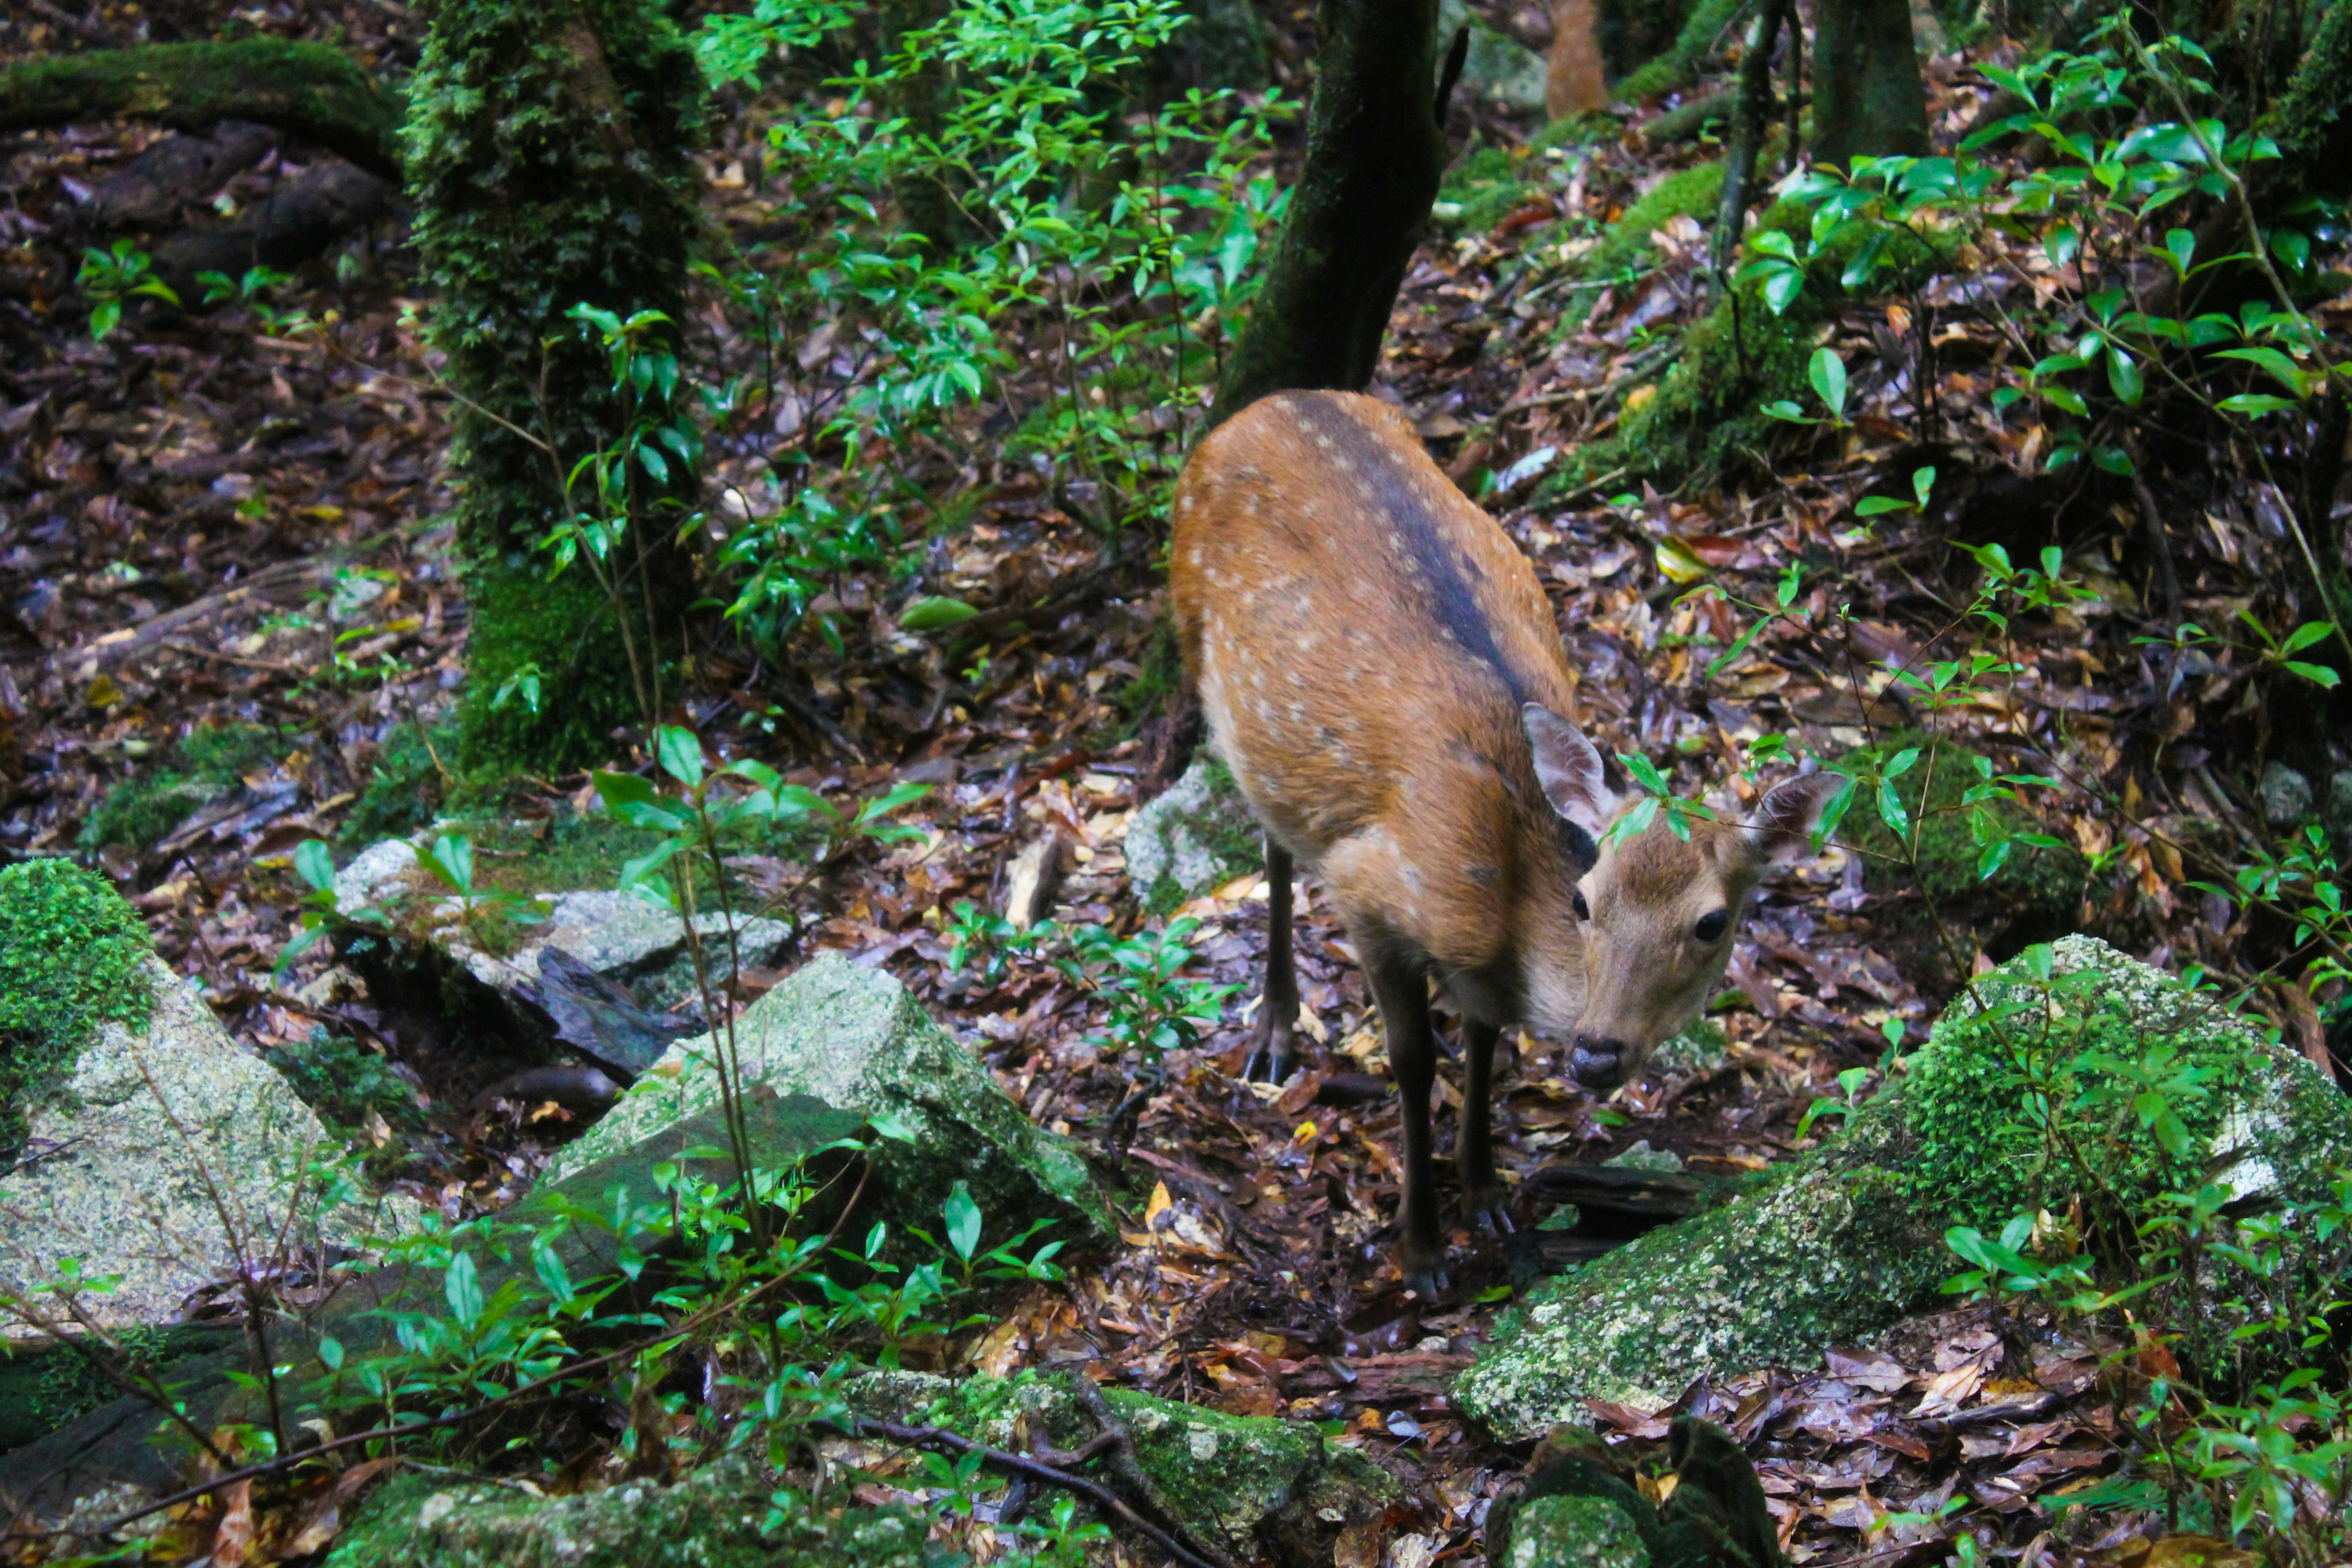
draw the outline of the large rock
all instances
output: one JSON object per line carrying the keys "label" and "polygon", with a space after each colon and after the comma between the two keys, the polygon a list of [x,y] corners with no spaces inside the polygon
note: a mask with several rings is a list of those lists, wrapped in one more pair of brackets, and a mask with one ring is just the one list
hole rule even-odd
{"label": "large rock", "polygon": [[[151,956],[138,973],[154,997],[142,1028],[108,1021],[82,1048],[61,1089],[30,1110],[26,1152],[0,1184],[0,1294],[20,1295],[55,1278],[70,1258],[85,1279],[116,1277],[112,1289],[80,1296],[81,1310],[105,1328],[169,1322],[194,1291],[231,1273],[243,1255],[268,1258],[282,1232],[290,1247],[349,1244],[400,1222],[404,1209],[367,1202],[313,1213],[309,1163],[338,1157],[342,1149],[275,1068],[236,1047],[191,984]],[[14,1338],[36,1331],[12,1318],[0,1331]]]}
{"label": "large rock", "polygon": [[[1036,1127],[1000,1089],[986,1067],[936,1024],[895,978],[830,952],[812,960],[746,1010],[734,1027],[743,1088],[761,1087],[786,1100],[801,1095],[860,1117],[886,1116],[902,1125],[913,1140],[883,1144],[875,1171],[898,1215],[929,1226],[956,1183],[967,1183],[985,1217],[991,1240],[1039,1217],[1057,1221],[1057,1236],[1074,1241],[1089,1230],[1109,1235],[1113,1226],[1081,1157],[1066,1142]],[[584,1136],[562,1149],[544,1179],[560,1183],[719,1105],[717,1043],[707,1034],[677,1043]]]}
{"label": "large rock", "polygon": [[831,1512],[812,1508],[771,1509],[774,1480],[740,1455],[719,1460],[670,1485],[636,1479],[601,1490],[550,1499],[488,1482],[453,1481],[450,1476],[404,1475],[372,1494],[327,1560],[331,1568],[634,1568],[651,1563],[692,1564],[696,1568],[945,1568],[954,1559],[928,1542],[925,1521],[903,1510],[854,1508]]}
{"label": "large rock", "polygon": [[[1239,1563],[1270,1559],[1286,1568],[1328,1568],[1342,1531],[1371,1532],[1406,1496],[1397,1480],[1359,1451],[1331,1442],[1311,1426],[1268,1417],[1240,1416],[1122,1388],[1100,1389],[1101,1406],[1128,1432],[1137,1469],[1161,1513],[1179,1521],[1199,1542]],[[1098,1436],[1102,1423],[1081,1403],[1071,1377],[1026,1373],[1009,1379],[981,1375],[959,1382],[927,1374],[879,1372],[852,1382],[845,1396],[860,1415],[943,1426],[1002,1449],[1026,1451],[1033,1437],[1067,1452]]]}
{"label": "large rock", "polygon": [[1149,911],[1161,915],[1263,864],[1263,837],[1248,805],[1223,763],[1204,750],[1171,786],[1134,812],[1123,843],[1130,889]]}
{"label": "large rock", "polygon": [[[1937,1296],[1937,1284],[1961,1267],[1941,1239],[1954,1225],[1996,1233],[2014,1214],[2065,1205],[2086,1180],[2048,1157],[2045,1136],[2024,1124],[2024,1094],[2011,1064],[2021,1038],[2048,1060],[2080,1148],[2106,1190],[2146,1196],[2210,1179],[2287,1200],[2325,1198],[2332,1172],[2352,1162],[2352,1103],[2300,1057],[2265,1043],[2205,996],[2088,937],[2029,951],[1982,979],[1951,1006],[1895,1089],[1870,1103],[1836,1142],[1786,1167],[1736,1201],[1661,1230],[1537,1288],[1486,1355],[1458,1380],[1454,1397],[1463,1412],[1505,1438],[1534,1437],[1560,1423],[1585,1420],[1588,1396],[1659,1409],[1696,1378],[1775,1365],[1814,1365],[1826,1347],[1879,1331]],[[2174,1100],[2191,1143],[2188,1157],[2168,1155],[2131,1112],[2131,1083],[2098,1058],[2135,1063],[2162,1047],[2180,1065],[2210,1073],[2200,1091]],[[2033,974],[2038,956],[2050,960],[2052,982]],[[2084,1094],[2120,1089],[2084,1110]]]}
{"label": "large rock", "polygon": [[1511,110],[1542,111],[1547,104],[1548,63],[1543,56],[1496,30],[1460,0],[1441,0],[1438,36],[1441,49],[1448,47],[1458,28],[1468,27],[1471,39],[1457,89],[1466,98],[1481,99]]}
{"label": "large rock", "polygon": [[[384,918],[381,930],[354,925],[338,939],[342,960],[363,976],[379,1003],[467,1017],[467,1021],[527,1045],[565,1047],[589,1058],[626,1081],[697,1026],[669,1009],[698,1004],[686,921],[637,894],[595,889],[554,891],[530,900],[546,917],[534,924],[513,921],[493,908],[469,926],[457,900],[429,873],[415,843],[390,839],[362,852],[335,878],[338,912],[352,921],[371,910]],[[771,919],[747,919],[737,921],[734,946],[746,968],[771,965],[792,939],[791,926]],[[707,911],[693,919],[709,963],[725,963],[725,918]]]}

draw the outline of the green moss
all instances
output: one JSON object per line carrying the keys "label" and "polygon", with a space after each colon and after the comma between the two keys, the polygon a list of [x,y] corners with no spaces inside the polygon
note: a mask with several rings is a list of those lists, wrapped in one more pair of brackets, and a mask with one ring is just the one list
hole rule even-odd
{"label": "green moss", "polygon": [[[1956,1266],[1941,1237],[1956,1224],[1995,1232],[2011,1216],[2084,1195],[2120,1236],[2157,1211],[2162,1190],[2217,1178],[2298,1203],[2324,1200],[2335,1171],[2352,1160],[2352,1105],[2300,1058],[2263,1044],[2207,998],[2088,938],[2067,937],[2053,954],[2061,984],[2046,989],[2016,963],[1986,977],[1946,1015],[1896,1089],[1870,1102],[1839,1141],[1783,1168],[1733,1203],[1647,1236],[1538,1289],[1454,1390],[1456,1404],[1503,1436],[1532,1436],[1580,1415],[1585,1396],[1662,1405],[1696,1376],[1813,1363],[1824,1346],[1869,1335],[1931,1300]],[[2186,1153],[2168,1154],[2139,1123],[2132,1103],[2141,1063],[2166,1050],[2178,1065],[2205,1076],[2200,1092],[2175,1096]],[[2030,1131],[2036,1093],[2016,1067],[2030,1056],[2063,1111],[2062,1138]],[[2214,1172],[2216,1146],[2231,1152]]]}
{"label": "green moss", "polygon": [[243,774],[270,759],[279,744],[276,732],[262,726],[239,722],[200,724],[174,744],[166,764],[149,775],[126,780],[111,788],[85,822],[78,840],[82,848],[97,848],[114,844],[142,850],[151,847],[196,811],[234,787]]}
{"label": "green moss", "polygon": [[[1907,852],[1885,824],[1873,798],[1859,797],[1840,827],[1840,837],[1864,856],[1864,888],[1874,895],[1873,919],[1925,969],[1923,978],[1942,988],[1959,982],[1937,935],[1937,913],[1961,942],[1979,944],[1998,962],[2032,942],[2051,941],[2074,927],[2086,887],[2087,861],[2073,848],[2017,845],[1990,879],[1979,877],[1980,831],[1988,842],[2007,835],[2041,831],[2042,825],[2019,802],[1991,801],[1971,807],[1964,797],[1981,779],[1975,754],[1948,743],[1935,748],[1931,769],[1923,734],[1904,731],[1849,753],[1831,765],[1848,775],[1874,770],[1904,748],[1922,747],[1922,761],[1895,781],[1895,792],[1916,827],[1915,847]],[[1908,858],[1916,854],[1916,877]]]}
{"label": "green moss", "polygon": [[371,763],[369,777],[340,833],[342,843],[361,846],[407,834],[431,822],[445,803],[441,768],[458,742],[455,725],[441,724],[424,731],[412,721],[396,724],[385,736]]}
{"label": "green moss", "polygon": [[142,1025],[152,1005],[151,989],[139,970],[150,952],[148,933],[138,915],[103,879],[60,859],[38,859],[0,868],[0,1169],[5,1169],[23,1148],[29,1107],[65,1076],[80,1049],[105,1022]]}
{"label": "green moss", "polygon": [[1477,233],[1489,229],[1524,205],[1539,187],[1526,177],[1528,150],[1484,144],[1475,147],[1448,174],[1440,190],[1439,200],[1460,209],[1444,222],[1462,232]]}
{"label": "green moss", "polygon": [[670,1486],[635,1479],[602,1490],[546,1499],[493,1485],[453,1480],[449,1475],[402,1475],[371,1494],[327,1560],[332,1568],[373,1568],[398,1563],[408,1568],[637,1568],[652,1563],[695,1564],[698,1568],[948,1568],[951,1556],[928,1541],[924,1521],[901,1510],[772,1508],[772,1479],[739,1454],[717,1460]]}
{"label": "green moss", "polygon": [[394,1069],[383,1056],[355,1042],[318,1028],[304,1041],[269,1051],[270,1060],[330,1130],[364,1148],[371,1121],[378,1118],[398,1133],[421,1133],[427,1121],[414,1088]]}
{"label": "green moss", "polygon": [[[438,304],[429,325],[459,397],[453,426],[457,535],[474,617],[460,752],[469,765],[557,769],[605,755],[613,725],[641,716],[621,637],[625,614],[640,649],[675,647],[667,631],[695,593],[690,563],[667,542],[670,508],[692,495],[693,474],[676,461],[664,482],[635,475],[628,500],[634,521],[614,560],[631,578],[625,611],[612,609],[582,563],[550,580],[539,542],[574,509],[562,482],[582,458],[617,440],[627,412],[604,349],[566,315],[582,302],[625,315],[648,310],[680,318],[687,265],[698,226],[692,152],[700,140],[703,91],[697,60],[663,6],[647,0],[584,0],[579,6],[541,7],[520,0],[444,0],[435,7],[405,127],[415,241]],[[537,670],[540,706],[497,699],[511,679]],[[663,635],[641,619],[646,602]]]}
{"label": "green moss", "polygon": [[[1310,1426],[1267,1417],[1242,1416],[1123,1389],[1104,1389],[1104,1400],[1132,1438],[1134,1457],[1159,1505],[1212,1543],[1222,1543],[1234,1557],[1259,1557],[1269,1543],[1287,1546],[1274,1554],[1288,1561],[1330,1561],[1332,1540],[1347,1522],[1374,1518],[1401,1495],[1394,1479],[1355,1450],[1333,1445]],[[1060,1447],[1075,1447],[1099,1428],[1071,1395],[1066,1377],[1024,1372],[1011,1380],[978,1376],[949,1386],[929,1379],[887,1384],[855,1399],[860,1408],[898,1415],[915,1415],[993,1444],[1017,1442],[1017,1417],[1025,1415]]]}
{"label": "green moss", "polygon": [[1671,47],[1627,73],[1613,88],[1613,96],[1621,102],[1633,104],[1644,102],[1687,86],[1717,47],[1745,0],[1700,0],[1691,8]]}
{"label": "green moss", "polygon": [[1628,206],[1609,226],[1599,244],[1582,258],[1579,271],[1588,279],[1612,278],[1651,263],[1654,258],[1651,235],[1683,216],[1705,223],[1712,220],[1720,199],[1726,167],[1719,160],[1671,172]]}

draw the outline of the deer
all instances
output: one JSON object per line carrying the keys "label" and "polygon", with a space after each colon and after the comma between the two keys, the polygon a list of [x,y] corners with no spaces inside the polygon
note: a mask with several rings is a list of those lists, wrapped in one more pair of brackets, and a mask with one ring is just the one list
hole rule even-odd
{"label": "deer", "polygon": [[1517,1024],[1566,1045],[1569,1076],[1589,1091],[1609,1091],[1640,1071],[1657,1045],[1700,1015],[1723,977],[1748,896],[1771,868],[1802,858],[1843,778],[1816,771],[1765,790],[1740,819],[1653,810],[1637,833],[1595,747],[1574,722],[1579,679],[1534,568],[1499,523],[1446,478],[1401,410],[1361,394],[1306,390],[1253,402],[1206,436],[1181,472],[1173,503],[1170,583],[1180,647],[1213,746],[1263,828],[1269,932],[1265,983],[1245,1074],[1288,1078],[1299,1002],[1293,943],[1293,878],[1307,868],[1346,930],[1378,1013],[1402,1111],[1403,1177],[1398,1258],[1408,1288],[1432,1299],[1449,1288],[1433,1183],[1430,1099],[1437,1054],[1429,987],[1442,984],[1460,1018],[1465,1075],[1455,1160],[1465,1219],[1489,1237],[1512,1227],[1491,1149],[1492,1065],[1502,1029]]}

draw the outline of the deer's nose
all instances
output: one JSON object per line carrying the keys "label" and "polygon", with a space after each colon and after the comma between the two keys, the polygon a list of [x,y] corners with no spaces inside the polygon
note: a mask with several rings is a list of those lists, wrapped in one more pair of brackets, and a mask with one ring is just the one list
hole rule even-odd
{"label": "deer's nose", "polygon": [[1628,1052],[1625,1043],[1614,1038],[1578,1036],[1570,1043],[1568,1064],[1570,1076],[1583,1088],[1595,1090],[1613,1089],[1622,1079],[1623,1063]]}

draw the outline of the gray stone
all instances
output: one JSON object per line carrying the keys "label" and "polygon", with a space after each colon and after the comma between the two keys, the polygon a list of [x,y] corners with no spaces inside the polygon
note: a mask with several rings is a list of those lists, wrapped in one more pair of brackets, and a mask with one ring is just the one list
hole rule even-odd
{"label": "gray stone", "polygon": [[1641,1139],[1625,1150],[1601,1162],[1602,1166],[1651,1172],[1677,1173],[1684,1169],[1683,1158],[1670,1151],[1653,1150],[1647,1139]]}
{"label": "gray stone", "polygon": [[2259,782],[2258,791],[2266,822],[2273,827],[2293,827],[2312,813],[2315,798],[2312,784],[2305,774],[2274,760],[2266,766]]}
{"label": "gray stone", "polygon": [[[1525,1310],[1454,1385],[1456,1407],[1505,1439],[1538,1436],[1559,1424],[1588,1421],[1588,1396],[1661,1409],[1698,1376],[1816,1363],[1826,1346],[1864,1338],[1937,1299],[1937,1285],[1958,1267],[1941,1238],[1953,1225],[1995,1232],[2014,1215],[2065,1203],[2075,1179],[2036,1156],[2042,1144],[2021,1117],[2003,1016],[1986,1016],[1965,994],[1943,1016],[1896,1089],[1870,1101],[1835,1142],[1783,1168],[1730,1203],[1655,1232],[1530,1291]],[[2048,949],[2059,984],[2045,989],[2029,972],[2033,950],[1978,982],[1974,993],[1994,1006],[2012,1001],[2071,1031],[2057,1037],[2129,1056],[2160,1043],[2211,1073],[2212,1093],[2176,1108],[2200,1150],[2189,1159],[2164,1155],[2145,1134],[2077,1139],[2078,1146],[2113,1163],[2108,1177],[2116,1191],[2153,1193],[2209,1179],[2294,1201],[2324,1199],[2335,1171],[2352,1162],[2352,1103],[2298,1055],[2267,1044],[2206,996],[2093,939],[2074,935]],[[2082,1091],[2121,1084],[2069,1047],[2064,1068]]]}
{"label": "gray stone", "polygon": [[1542,111],[1547,104],[1548,64],[1543,56],[1492,28],[1460,0],[1441,0],[1438,33],[1440,50],[1449,47],[1456,30],[1465,26],[1469,28],[1470,43],[1457,90],[1466,97],[1480,98],[1513,110]]}
{"label": "gray stone", "polygon": [[[684,920],[639,894],[593,889],[550,892],[532,901],[547,917],[538,923],[501,925],[501,934],[515,939],[511,951],[489,952],[462,920],[462,905],[426,871],[415,843],[392,839],[362,851],[335,879],[338,910],[347,919],[381,916],[382,937],[357,931],[341,945],[343,958],[383,999],[444,1011],[488,1011],[506,1025],[505,1033],[566,1045],[627,1076],[640,1070],[667,1043],[694,1026],[654,1017],[657,1011],[699,1002]],[[793,928],[772,919],[748,919],[735,924],[734,946],[746,968],[772,966],[787,948]],[[721,912],[703,912],[693,920],[709,963],[726,964],[728,920]],[[542,956],[554,950],[578,962],[560,976],[542,973]],[[593,994],[579,994],[583,972]]]}
{"label": "gray stone", "polygon": [[[1290,1568],[1328,1568],[1339,1532],[1350,1526],[1369,1527],[1404,1497],[1396,1479],[1357,1450],[1334,1444],[1309,1425],[1270,1417],[1241,1416],[1126,1389],[1105,1388],[1102,1402],[1132,1439],[1135,1462],[1160,1509],[1205,1543],[1238,1562],[1269,1558]],[[1101,1425],[1076,1398],[1069,1377],[1024,1373],[1010,1380],[979,1375],[961,1382],[920,1373],[877,1373],[856,1379],[845,1395],[862,1415],[917,1423],[936,1423],[998,1447],[1018,1449],[1030,1431],[1067,1450],[1097,1435]]]}
{"label": "gray stone", "polygon": [[1163,914],[1263,864],[1263,837],[1255,818],[1223,763],[1204,751],[1170,788],[1133,813],[1123,846],[1130,887],[1139,903],[1151,911]]}
{"label": "gray stone", "polygon": [[671,1485],[636,1479],[600,1490],[551,1498],[489,1482],[457,1481],[448,1475],[402,1475],[370,1496],[327,1560],[331,1568],[374,1568],[397,1563],[407,1568],[635,1568],[654,1563],[710,1568],[942,1568],[943,1556],[928,1546],[925,1521],[902,1510],[771,1508],[774,1479],[739,1454],[719,1459]]}
{"label": "gray stone", "polygon": [[1581,1495],[1549,1495],[1530,1500],[1513,1517],[1507,1553],[1499,1568],[1647,1568],[1651,1558],[1634,1521],[1614,1502],[1603,1497]]}
{"label": "gray stone", "polygon": [[2331,776],[2328,816],[2330,832],[2336,848],[2339,863],[2352,851],[2352,768],[2336,772]]}
{"label": "gray stone", "polygon": [[[109,1328],[171,1322],[190,1293],[229,1274],[241,1255],[268,1257],[283,1229],[291,1247],[356,1243],[370,1233],[403,1226],[415,1205],[384,1199],[315,1213],[309,1163],[339,1158],[343,1150],[276,1069],[235,1044],[190,983],[151,958],[145,969],[155,997],[148,1026],[137,1032],[110,1022],[81,1052],[60,1094],[32,1111],[26,1158],[0,1181],[0,1295],[20,1295],[53,1279],[68,1259],[77,1260],[83,1278],[118,1277],[112,1290],[82,1294],[79,1305],[93,1321]],[[11,1317],[0,1334],[15,1337],[37,1331]]]}
{"label": "gray stone", "polygon": [[[901,1215],[921,1215],[928,1226],[955,1183],[966,1182],[982,1207],[992,1239],[1041,1216],[1061,1222],[1056,1234],[1074,1241],[1085,1228],[1109,1235],[1113,1225],[1078,1153],[1065,1141],[1035,1126],[1003,1091],[985,1065],[937,1025],[893,976],[829,952],[810,961],[752,1005],[735,1023],[734,1042],[744,1089],[761,1085],[780,1096],[805,1095],[860,1117],[887,1116],[913,1133],[913,1142],[888,1144],[877,1159]],[[559,1182],[719,1104],[719,1041],[705,1034],[676,1043],[588,1132],[556,1154],[545,1179]]]}

